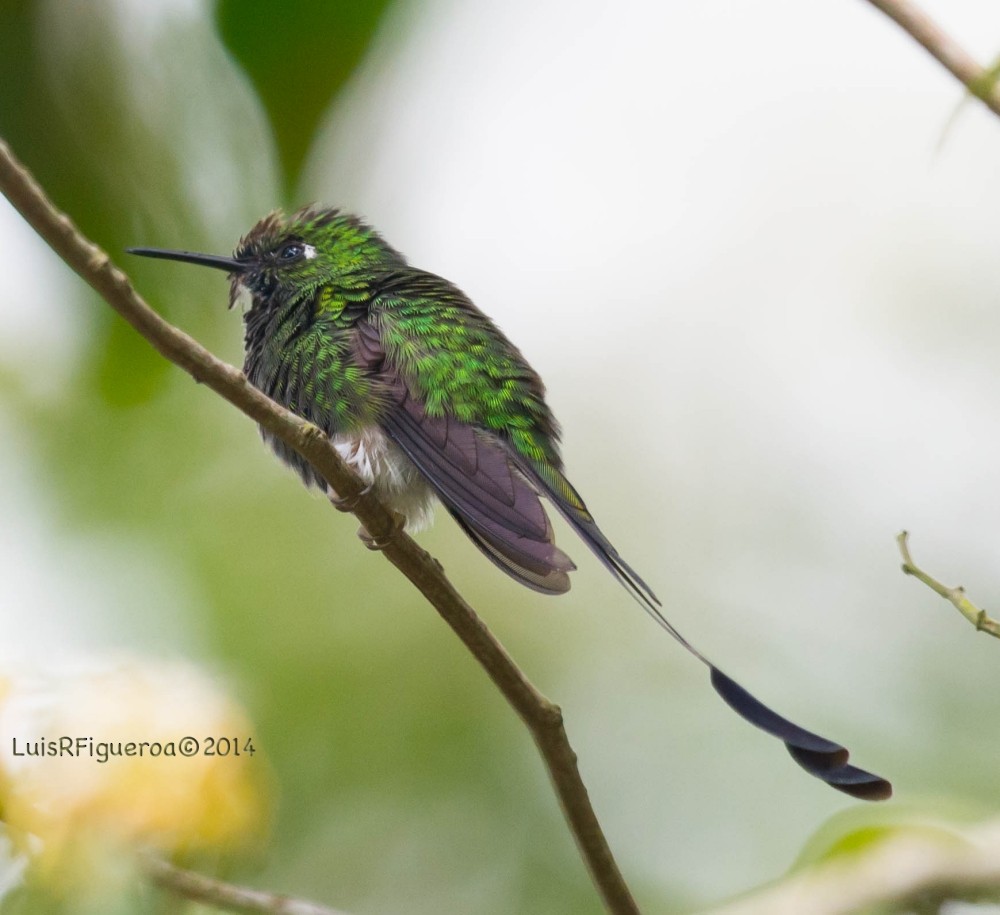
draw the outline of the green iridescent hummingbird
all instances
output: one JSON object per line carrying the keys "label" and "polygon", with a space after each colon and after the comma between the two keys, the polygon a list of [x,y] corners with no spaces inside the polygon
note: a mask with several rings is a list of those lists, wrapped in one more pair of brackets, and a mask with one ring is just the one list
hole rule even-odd
{"label": "green iridescent hummingbird", "polygon": [[[233,257],[136,247],[131,253],[198,264],[223,270],[230,278],[230,306],[245,303],[245,375],[261,391],[326,432],[342,457],[372,489],[380,501],[403,517],[407,531],[415,532],[430,522],[433,502],[438,499],[480,550],[505,573],[538,592],[558,594],[569,590],[573,561],[555,544],[553,530],[540,498],[546,499],[660,626],[709,667],[713,686],[737,714],[785,742],[790,753],[807,771],[852,796],[871,800],[889,797],[892,789],[886,780],[848,764],[848,750],[775,714],[706,659],[662,616],[660,600],[610,543],[565,475],[558,445],[559,428],[545,400],[543,382],[512,343],[453,283],[412,266],[361,219],[334,209],[308,207],[289,217],[275,212],[260,220],[240,242]],[[264,439],[304,480],[339,501],[308,462],[264,430]]]}

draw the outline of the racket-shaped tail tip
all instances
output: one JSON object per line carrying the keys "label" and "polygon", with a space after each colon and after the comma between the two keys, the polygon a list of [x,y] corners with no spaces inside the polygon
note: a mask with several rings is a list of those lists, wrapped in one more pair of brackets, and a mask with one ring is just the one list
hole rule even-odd
{"label": "racket-shaped tail tip", "polygon": [[824,781],[832,787],[857,799],[871,801],[888,800],[892,795],[892,784],[881,777],[852,765],[844,765],[830,769],[821,765],[817,767],[813,754],[786,743],[789,753],[801,767],[811,774]]}
{"label": "racket-shaped tail tip", "polygon": [[783,741],[790,754],[803,769],[836,789],[858,799],[875,801],[888,799],[892,793],[891,784],[883,778],[848,764],[849,752],[843,746],[804,729],[779,715],[759,701],[741,686],[715,667],[710,665],[712,686],[732,709],[749,723]]}

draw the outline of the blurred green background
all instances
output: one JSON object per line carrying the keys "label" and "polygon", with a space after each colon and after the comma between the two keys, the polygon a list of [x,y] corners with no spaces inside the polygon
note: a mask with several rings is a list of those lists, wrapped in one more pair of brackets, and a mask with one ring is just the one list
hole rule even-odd
{"label": "blurred green background", "polygon": [[[996,591],[1000,408],[994,204],[1000,194],[1000,124],[970,108],[939,150],[940,131],[960,95],[949,79],[862,3],[621,2],[201,2],[197,0],[0,0],[0,132],[79,226],[115,257],[157,309],[229,361],[241,362],[241,328],[218,275],[122,255],[134,243],[224,252],[267,210],[320,200],[365,214],[415,263],[453,279],[516,340],[550,386],[570,475],[621,552],[653,584],[684,634],[783,713],[852,747],[860,764],[893,778],[898,799],[864,821],[910,814],[978,818],[997,812],[995,703],[1000,651],[899,570],[893,535],[909,526],[916,559],[987,603]],[[601,910],[528,736],[470,658],[403,578],[355,540],[355,524],[309,493],[263,449],[250,422],[165,362],[64,268],[0,200],[0,659],[59,667],[64,657],[113,650],[192,659],[226,676],[255,721],[281,795],[267,853],[225,865],[226,876],[358,912],[583,913]],[[702,669],[655,630],[563,527],[560,541],[580,564],[572,594],[556,602],[518,588],[488,565],[446,518],[421,539],[542,690],[562,704],[594,803],[640,904],[650,912],[690,911],[780,876],[821,824],[858,822],[857,806],[801,773],[777,745],[738,722],[712,694]],[[970,0],[926,5],[985,59],[995,51],[1000,12]]]}

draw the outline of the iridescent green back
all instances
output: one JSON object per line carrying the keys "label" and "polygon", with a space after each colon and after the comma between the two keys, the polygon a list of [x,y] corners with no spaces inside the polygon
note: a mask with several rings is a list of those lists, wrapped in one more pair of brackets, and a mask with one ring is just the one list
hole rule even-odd
{"label": "iridescent green back", "polygon": [[399,372],[409,388],[421,398],[426,412],[433,417],[448,413],[463,421],[490,431],[508,440],[518,453],[533,462],[561,463],[557,448],[558,428],[544,400],[544,385],[514,345],[450,282],[431,274],[409,268],[391,277],[373,303],[372,315],[390,364]]}

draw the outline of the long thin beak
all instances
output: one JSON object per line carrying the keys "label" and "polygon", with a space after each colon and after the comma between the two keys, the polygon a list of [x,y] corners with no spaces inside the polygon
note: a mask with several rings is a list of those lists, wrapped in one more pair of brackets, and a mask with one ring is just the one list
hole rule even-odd
{"label": "long thin beak", "polygon": [[132,247],[125,249],[127,253],[154,258],[173,260],[224,270],[229,273],[240,273],[246,271],[250,265],[246,262],[230,257],[184,251],[142,247]]}

